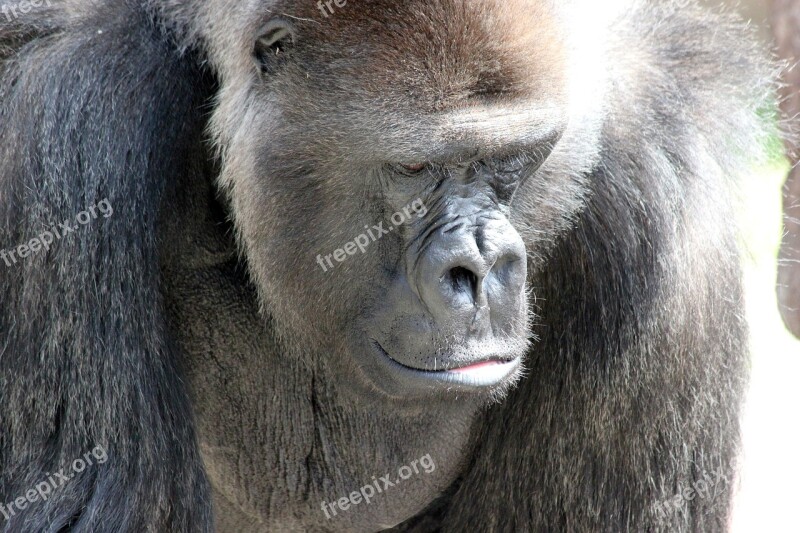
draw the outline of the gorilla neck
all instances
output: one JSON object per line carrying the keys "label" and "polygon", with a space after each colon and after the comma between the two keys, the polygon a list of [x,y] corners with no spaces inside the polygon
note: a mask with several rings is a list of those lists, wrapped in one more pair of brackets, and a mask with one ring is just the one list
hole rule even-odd
{"label": "gorilla neck", "polygon": [[[319,528],[373,530],[389,527],[416,515],[452,483],[467,452],[472,423],[480,411],[480,403],[460,398],[438,403],[413,404],[405,408],[390,400],[365,399],[361,402],[315,363],[301,361],[282,352],[265,332],[265,323],[259,315],[252,290],[231,263],[195,270],[165,270],[165,287],[170,326],[179,343],[192,396],[198,434],[209,478],[214,488],[219,530],[306,530]],[[342,500],[363,487],[377,484],[380,488],[370,502],[354,504]],[[405,480],[398,479],[401,466],[408,476]],[[321,507],[323,502],[335,505],[334,509]],[[431,460],[419,464],[424,455]]]}

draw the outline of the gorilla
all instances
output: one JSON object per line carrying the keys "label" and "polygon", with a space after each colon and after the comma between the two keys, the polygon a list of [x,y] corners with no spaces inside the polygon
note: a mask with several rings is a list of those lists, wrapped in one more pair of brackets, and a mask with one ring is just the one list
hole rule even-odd
{"label": "gorilla", "polygon": [[0,322],[0,519],[5,532],[402,531],[724,531],[729,524],[739,451],[739,415],[747,379],[748,355],[737,233],[735,187],[767,136],[774,70],[744,25],[729,15],[708,13],[691,2],[595,2],[576,0],[305,0],[40,0],[6,5],[0,24]]}

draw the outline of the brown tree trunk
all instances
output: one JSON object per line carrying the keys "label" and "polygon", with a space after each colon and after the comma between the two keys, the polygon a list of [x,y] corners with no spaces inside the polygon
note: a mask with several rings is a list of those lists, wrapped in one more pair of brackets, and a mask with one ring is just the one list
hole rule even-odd
{"label": "brown tree trunk", "polygon": [[[777,289],[781,313],[788,328],[800,338],[800,151],[795,143],[787,143],[787,150],[793,166],[784,188],[783,197],[785,216],[785,225],[784,236],[779,257],[779,267]],[[793,122],[792,130],[800,133],[800,63],[800,0],[772,0],[772,25],[780,56],[794,66],[785,73],[781,107],[785,117]]]}

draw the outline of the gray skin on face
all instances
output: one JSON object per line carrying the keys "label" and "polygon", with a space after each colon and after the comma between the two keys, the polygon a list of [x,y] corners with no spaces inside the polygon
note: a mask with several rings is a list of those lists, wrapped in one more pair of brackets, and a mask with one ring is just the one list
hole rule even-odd
{"label": "gray skin on face", "polygon": [[[104,5],[77,0],[35,8],[30,16],[0,23],[0,85],[0,177],[0,250],[15,247],[53,220],[66,220],[106,196],[116,215],[0,277],[0,502],[8,502],[100,442],[109,460],[7,520],[7,531],[378,531],[723,531],[729,520],[731,485],[673,508],[662,504],[709,472],[733,481],[738,450],[738,416],[746,378],[747,345],[731,190],[765,131],[758,113],[772,87],[768,64],[736,20],[665,2],[623,8],[576,1],[427,0],[352,2],[323,13],[315,2],[166,1]],[[373,482],[386,490],[359,504],[338,503]],[[414,464],[419,471],[400,482],[400,468]],[[434,469],[418,469],[423,456]]]}

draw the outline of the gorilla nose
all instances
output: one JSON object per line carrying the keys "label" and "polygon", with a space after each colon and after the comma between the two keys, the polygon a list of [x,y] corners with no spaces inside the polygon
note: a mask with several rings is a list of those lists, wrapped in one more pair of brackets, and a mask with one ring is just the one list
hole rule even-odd
{"label": "gorilla nose", "polygon": [[458,265],[453,267],[447,266],[439,277],[437,289],[450,309],[454,310],[467,305],[482,308],[489,305],[489,295],[491,291],[493,301],[500,296],[503,300],[506,292],[512,295],[520,293],[524,284],[526,267],[523,254],[514,250],[506,253],[494,261],[481,257],[476,258],[474,254],[462,253],[453,258]]}
{"label": "gorilla nose", "polygon": [[417,278],[420,296],[444,332],[450,333],[500,329],[509,322],[517,318],[522,308],[527,270],[525,248],[521,238],[508,222],[499,227],[485,228],[474,232],[465,230],[437,236],[418,265],[419,270]]}

